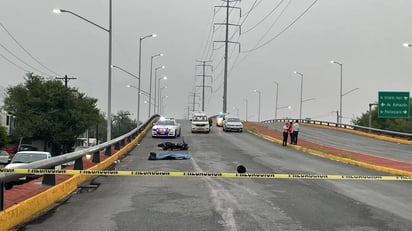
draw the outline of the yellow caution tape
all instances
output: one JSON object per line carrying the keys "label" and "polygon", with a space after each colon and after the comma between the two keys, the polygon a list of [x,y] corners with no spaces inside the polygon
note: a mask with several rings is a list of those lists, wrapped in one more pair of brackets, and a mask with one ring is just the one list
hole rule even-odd
{"label": "yellow caution tape", "polygon": [[44,169],[0,169],[0,173],[9,174],[25,174],[48,175],[54,174],[59,175],[82,175],[105,176],[156,176],[179,177],[202,177],[225,178],[251,178],[255,179],[259,178],[264,179],[298,179],[305,180],[309,179],[314,180],[376,180],[399,181],[412,181],[412,176],[396,176],[364,175],[323,175],[301,174],[289,174],[267,173],[224,173],[202,172],[175,172],[153,171],[127,171],[105,170],[66,170]]}

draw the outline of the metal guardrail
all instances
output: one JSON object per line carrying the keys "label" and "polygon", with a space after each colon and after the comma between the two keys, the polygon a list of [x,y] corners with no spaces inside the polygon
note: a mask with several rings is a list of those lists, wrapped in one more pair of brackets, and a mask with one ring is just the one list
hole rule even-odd
{"label": "metal guardrail", "polygon": [[407,133],[392,131],[386,130],[367,127],[354,125],[342,124],[332,122],[313,120],[308,120],[302,119],[304,120],[296,119],[270,119],[272,120],[266,120],[261,122],[264,123],[285,122],[292,122],[298,120],[300,124],[301,123],[304,123],[320,125],[335,127],[343,128],[345,129],[356,130],[374,134],[392,136],[390,137],[402,138],[410,140],[412,140],[412,135],[411,133]]}
{"label": "metal guardrail", "polygon": [[[61,155],[44,160],[38,161],[23,166],[28,169],[47,169],[54,168],[63,164],[74,161],[74,170],[84,170],[83,165],[83,157],[92,153],[93,154],[92,161],[94,163],[100,163],[100,152],[104,151],[106,156],[111,156],[113,145],[116,150],[119,150],[139,135],[148,125],[151,126],[151,123],[154,119],[159,117],[159,115],[154,115],[138,127],[127,133],[117,138],[95,146],[82,150]],[[4,210],[4,185],[9,182],[16,180],[23,176],[20,174],[8,174],[0,173],[0,211]],[[56,182],[55,175],[44,175],[43,177],[42,184],[49,185],[55,185]]]}

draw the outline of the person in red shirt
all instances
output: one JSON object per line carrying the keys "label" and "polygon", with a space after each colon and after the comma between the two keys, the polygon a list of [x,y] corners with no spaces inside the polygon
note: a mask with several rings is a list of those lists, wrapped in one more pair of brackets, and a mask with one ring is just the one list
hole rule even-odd
{"label": "person in red shirt", "polygon": [[294,143],[293,132],[293,122],[289,122],[288,128],[288,132],[290,136],[290,144],[293,144]]}

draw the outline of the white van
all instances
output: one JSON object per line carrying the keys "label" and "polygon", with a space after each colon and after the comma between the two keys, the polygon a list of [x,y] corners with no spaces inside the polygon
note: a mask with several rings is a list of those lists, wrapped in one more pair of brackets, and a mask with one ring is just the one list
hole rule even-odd
{"label": "white van", "polygon": [[192,116],[191,129],[192,133],[199,132],[204,132],[209,133],[210,131],[210,127],[209,120],[206,114],[202,112],[194,112]]}

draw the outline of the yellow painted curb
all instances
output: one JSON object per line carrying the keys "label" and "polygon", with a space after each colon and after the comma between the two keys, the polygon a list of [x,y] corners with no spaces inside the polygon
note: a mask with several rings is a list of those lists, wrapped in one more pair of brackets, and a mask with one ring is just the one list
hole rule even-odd
{"label": "yellow painted curb", "polygon": [[[17,226],[25,223],[31,220],[35,217],[39,215],[44,211],[65,198],[75,191],[79,185],[95,176],[80,175],[72,177],[61,183],[56,185],[37,195],[8,208],[0,212],[0,231],[9,230]],[[148,131],[151,127],[149,122],[149,125],[134,139],[124,147],[103,161],[90,168],[92,170],[106,169],[113,164],[113,162],[117,160],[135,147]]]}
{"label": "yellow painted curb", "polygon": [[[412,172],[381,166],[368,163],[343,157],[336,154],[327,153],[327,152],[311,148],[309,148],[297,145],[290,145],[289,147],[311,154],[338,161],[340,162],[357,166],[382,172],[393,174],[395,175],[412,176]],[[245,128],[246,131],[270,141],[280,144],[283,142],[279,140],[279,139],[253,131],[248,128]]]}
{"label": "yellow painted curb", "polygon": [[408,140],[404,139],[391,137],[386,135],[381,135],[365,132],[357,130],[347,129],[339,127],[328,126],[317,124],[304,123],[303,125],[308,126],[316,127],[320,128],[337,130],[341,131],[348,132],[356,134],[373,138],[386,141],[404,144],[412,144],[412,140]]}

